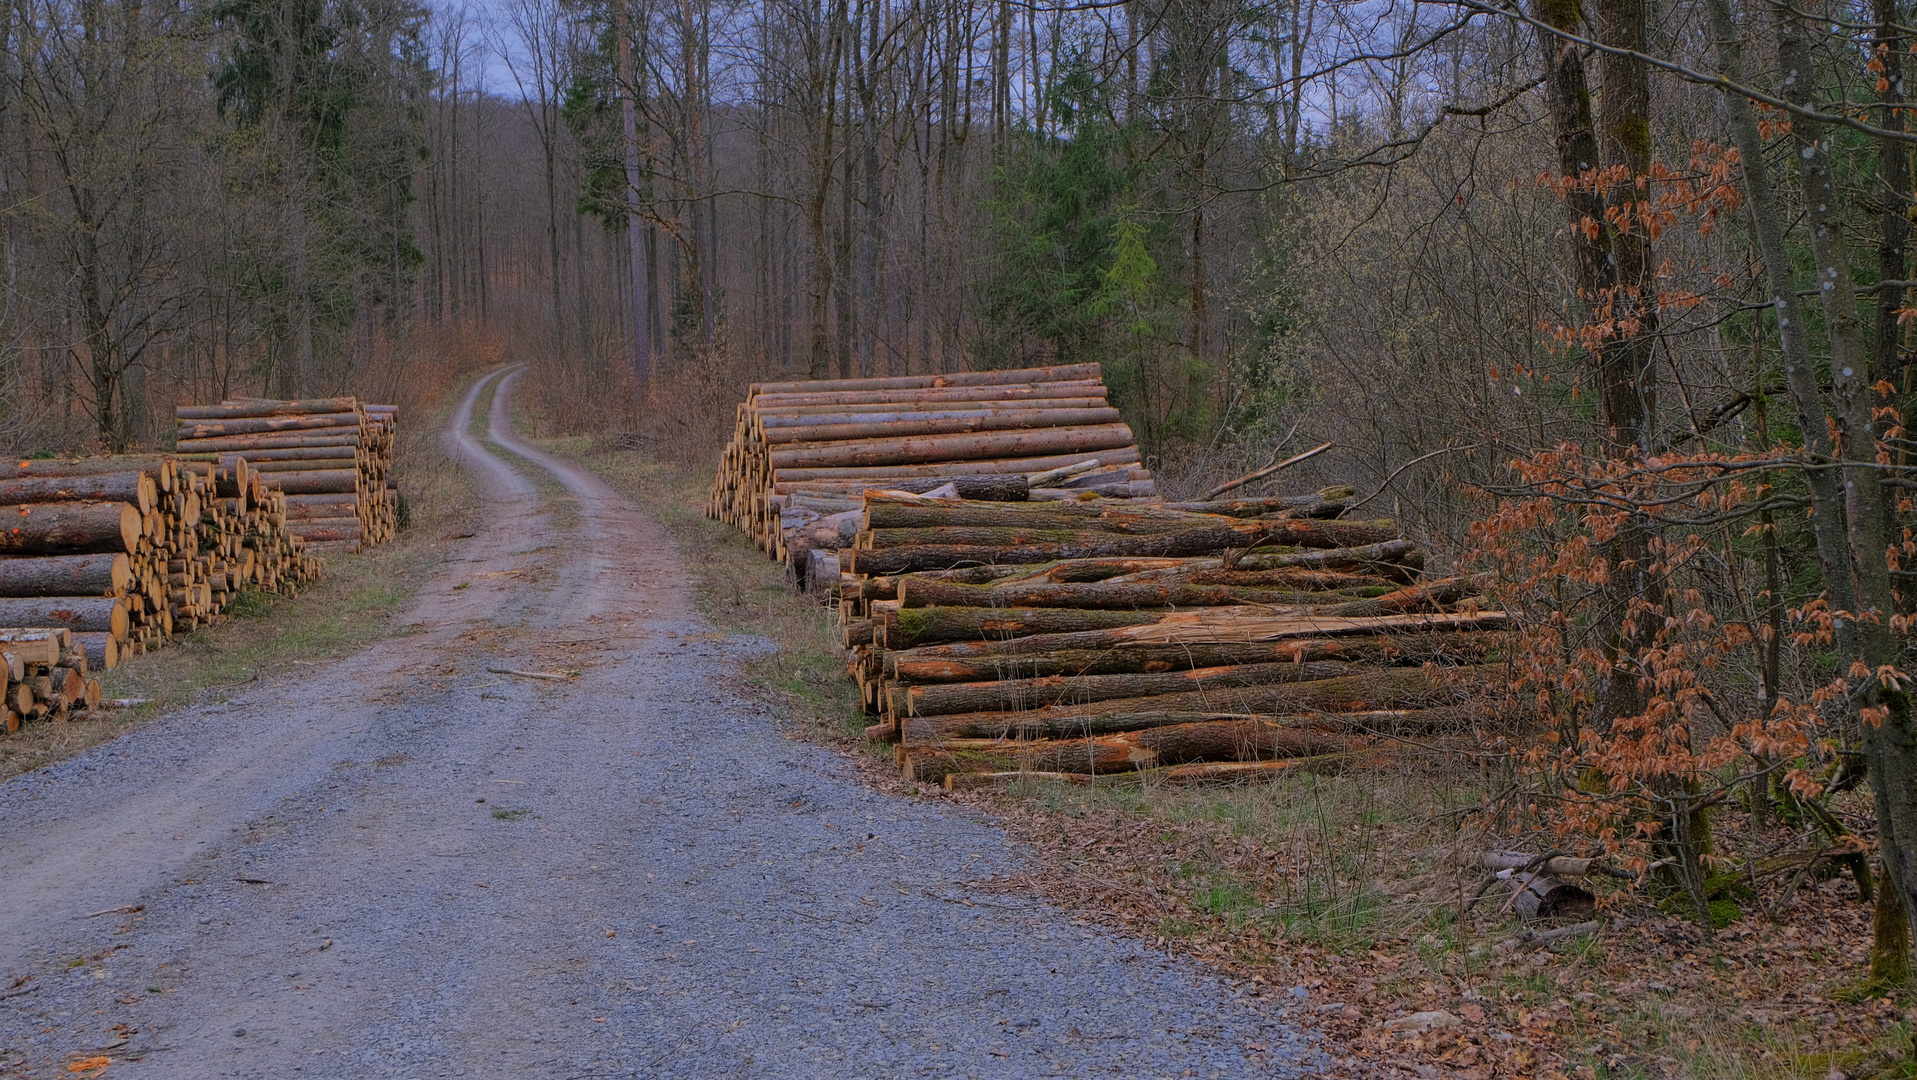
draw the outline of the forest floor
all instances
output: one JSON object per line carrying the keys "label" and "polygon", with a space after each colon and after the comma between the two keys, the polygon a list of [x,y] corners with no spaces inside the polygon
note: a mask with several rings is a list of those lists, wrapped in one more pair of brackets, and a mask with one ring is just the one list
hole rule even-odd
{"label": "forest floor", "polygon": [[[1713,931],[1627,887],[1602,889],[1604,931],[1537,949],[1503,947],[1519,926],[1498,901],[1488,901],[1462,923],[1455,917],[1460,891],[1476,881],[1463,856],[1488,845],[1550,847],[1549,837],[1487,837],[1469,821],[1495,780],[1459,763],[1430,762],[1227,789],[1088,788],[1042,782],[1018,792],[952,794],[899,780],[888,748],[866,743],[830,615],[787,589],[778,568],[735,532],[701,516],[709,473],[652,462],[602,439],[552,437],[538,444],[585,465],[646,506],[677,536],[699,607],[717,624],[768,636],[779,648],[744,664],[757,694],[789,714],[793,733],[841,751],[876,791],[981,810],[1031,853],[1022,868],[992,883],[1004,895],[1040,894],[1086,923],[1128,933],[1152,948],[1191,956],[1277,994],[1318,1031],[1339,1075],[1487,1078],[1497,1076],[1804,1078],[1811,1080],[1917,1077],[1917,993],[1863,985],[1872,912],[1848,877],[1784,876],[1759,880],[1729,924]],[[1796,849],[1808,841],[1782,823],[1757,836],[1724,813],[1716,842],[1732,867],[1743,853]],[[1457,1026],[1392,1032],[1390,1021],[1441,1010]],[[525,414],[522,429],[542,431],[542,417]]]}
{"label": "forest floor", "polygon": [[339,560],[333,585],[115,673],[117,693],[147,690],[160,701],[135,720],[27,748],[0,789],[7,871],[0,875],[0,1075],[186,1077],[816,1077],[985,1076],[1295,1077],[1329,1064],[1297,1024],[1299,1002],[1008,886],[1034,869],[1027,850],[970,808],[876,790],[861,782],[860,759],[790,736],[793,699],[827,706],[837,688],[777,646],[803,619],[783,598],[748,578],[724,602],[745,617],[734,631],[697,611],[691,582],[713,553],[681,542],[618,489],[514,437],[508,375],[477,384],[447,420],[448,468],[416,485],[415,536],[368,558]]}

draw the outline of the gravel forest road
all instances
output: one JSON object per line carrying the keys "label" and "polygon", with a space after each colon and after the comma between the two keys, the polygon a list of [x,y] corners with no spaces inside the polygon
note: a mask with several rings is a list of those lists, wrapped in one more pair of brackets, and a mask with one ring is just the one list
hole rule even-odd
{"label": "gravel forest road", "polygon": [[[106,1077],[477,1077],[524,1078],[1032,1076],[1287,1077],[1317,1072],[1316,1056],[1276,1002],[1028,900],[971,884],[1019,864],[1003,833],[975,815],[872,793],[833,752],[783,737],[764,706],[734,694],[736,665],[768,643],[716,632],[693,612],[665,532],[593,476],[523,445],[510,431],[511,368],[476,384],[449,421],[447,440],[481,479],[487,522],[399,617],[401,632],[349,659],[251,683],[222,702],[181,710],[74,759],[0,784],[0,1076],[71,1077],[69,1063],[106,1056]],[[487,447],[466,433],[486,384],[496,385]],[[565,683],[496,674],[488,668],[549,669],[570,664],[583,670]],[[557,514],[534,479],[570,490],[574,510]]]}

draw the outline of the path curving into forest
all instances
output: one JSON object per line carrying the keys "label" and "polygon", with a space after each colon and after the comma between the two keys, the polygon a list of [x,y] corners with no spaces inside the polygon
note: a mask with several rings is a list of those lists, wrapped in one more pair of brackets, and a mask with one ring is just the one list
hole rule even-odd
{"label": "path curving into forest", "polygon": [[[1097,928],[1076,926],[1042,902],[983,891],[967,883],[1016,868],[1019,855],[1000,830],[964,812],[874,794],[830,751],[784,738],[763,704],[733,694],[736,666],[767,643],[716,632],[693,612],[669,537],[647,514],[582,469],[523,444],[510,429],[515,368],[476,383],[448,421],[447,443],[479,476],[487,521],[399,618],[406,631],[347,660],[251,685],[224,703],[182,710],[70,761],[0,784],[0,1075],[56,1076],[74,1057],[110,1056],[109,1077],[543,1077],[1296,1076],[1312,1071],[1302,1037],[1267,999],[1244,997],[1217,977]],[[564,684],[502,676],[487,668],[549,669],[582,660],[583,674]],[[467,432],[486,385],[496,387],[486,442]],[[565,514],[539,493],[548,480],[572,495]]]}

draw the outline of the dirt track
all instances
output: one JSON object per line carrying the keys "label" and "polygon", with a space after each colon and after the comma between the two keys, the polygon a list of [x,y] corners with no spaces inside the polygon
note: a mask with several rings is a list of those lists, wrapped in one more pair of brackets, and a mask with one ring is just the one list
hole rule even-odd
{"label": "dirt track", "polygon": [[[1018,858],[989,822],[868,792],[830,752],[783,738],[762,706],[728,695],[730,667],[765,643],[716,633],[690,610],[664,532],[595,478],[516,441],[507,418],[510,372],[495,397],[490,440],[524,459],[513,463],[465,435],[479,385],[452,418],[447,435],[481,477],[491,522],[401,616],[405,632],[346,661],[251,686],[225,703],[181,711],[73,760],[0,786],[0,1075],[57,1076],[73,1058],[108,1055],[107,1077],[494,1077],[1293,1076],[1308,1057],[1274,1004],[1044,907],[968,887]],[[577,524],[561,524],[529,478],[542,469],[575,495]],[[546,669],[584,657],[580,678],[556,684],[488,673],[487,667]]]}

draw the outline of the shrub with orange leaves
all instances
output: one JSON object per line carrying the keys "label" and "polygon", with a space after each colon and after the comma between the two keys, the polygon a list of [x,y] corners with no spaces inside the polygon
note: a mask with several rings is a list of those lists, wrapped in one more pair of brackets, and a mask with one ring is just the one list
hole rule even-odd
{"label": "shrub with orange leaves", "polygon": [[1833,614],[1815,594],[1815,573],[1794,573],[1775,518],[1804,504],[1802,497],[1780,489],[1801,463],[1787,452],[1604,458],[1567,444],[1513,463],[1519,483],[1494,494],[1492,511],[1473,526],[1478,570],[1490,574],[1492,595],[1517,617],[1506,653],[1509,662],[1502,711],[1532,718],[1531,738],[1514,752],[1535,778],[1526,796],[1544,825],[1641,866],[1660,856],[1683,864],[1687,883],[1699,884],[1711,857],[1702,812],[1740,792],[1761,802],[1775,789],[1790,799],[1814,799],[1823,789],[1817,770],[1834,759],[1843,745],[1849,678],[1819,669],[1830,662]]}

